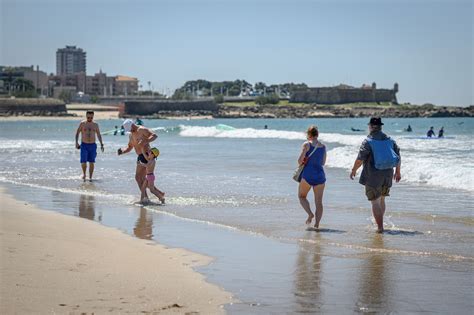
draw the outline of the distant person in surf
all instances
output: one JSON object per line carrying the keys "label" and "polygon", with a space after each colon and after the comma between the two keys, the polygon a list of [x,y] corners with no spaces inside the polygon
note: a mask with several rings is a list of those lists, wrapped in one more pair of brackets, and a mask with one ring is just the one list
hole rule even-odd
{"label": "distant person in surf", "polygon": [[435,133],[434,128],[435,127],[431,126],[427,133],[427,137],[431,138],[431,137],[435,136]]}
{"label": "distant person in surf", "polygon": [[137,116],[135,122],[136,125],[138,126],[142,126],[143,124],[142,120]]}
{"label": "distant person in surf", "polygon": [[359,168],[363,165],[363,169],[359,181],[359,183],[365,186],[365,193],[372,206],[372,212],[377,225],[377,233],[383,233],[383,219],[386,207],[385,203],[385,199],[389,194],[392,183],[392,177],[398,183],[401,179],[401,175],[400,171],[401,167],[400,150],[395,141],[382,132],[383,123],[380,117],[372,117],[368,123],[369,134],[362,144],[350,174],[350,179],[354,179]]}
{"label": "distant person in surf", "polygon": [[118,126],[115,126],[115,129],[113,134],[114,136],[118,135],[119,129],[118,131]]}
{"label": "distant person in surf", "polygon": [[120,134],[123,135],[125,135],[125,130],[122,124],[120,131]]}
{"label": "distant person in surf", "polygon": [[441,127],[441,128],[438,133],[438,138],[443,138],[444,136],[444,127]]}
{"label": "distant person in surf", "polygon": [[[307,225],[311,224],[312,220],[316,216],[314,227],[318,230],[323,213],[323,196],[326,179],[324,170],[324,166],[326,161],[326,147],[318,140],[319,132],[316,126],[310,126],[306,133],[307,141],[303,143],[300,155],[298,159],[298,164],[300,165],[304,164],[305,166],[300,176],[298,194],[299,200],[301,205],[308,215],[306,222]],[[314,215],[311,209],[310,204],[307,199],[307,196],[312,187],[313,190],[316,208]]]}
{"label": "distant person in surf", "polygon": [[412,128],[411,125],[407,125],[409,126],[404,130],[407,132],[412,132]]}
{"label": "distant person in surf", "polygon": [[[75,136],[75,143],[76,149],[80,149],[80,161],[83,173],[82,178],[85,182],[86,179],[87,163],[89,163],[89,180],[92,181],[96,156],[97,156],[96,134],[101,146],[101,151],[104,152],[104,146],[98,124],[93,121],[94,113],[93,111],[86,111],[86,119],[80,123]],[[81,145],[78,141],[80,133],[81,135]]]}
{"label": "distant person in surf", "polygon": [[126,148],[121,148],[117,150],[118,155],[126,154],[127,153],[134,149],[137,156],[137,162],[135,176],[136,181],[141,194],[140,200],[145,203],[149,201],[146,191],[142,190],[143,185],[146,180],[146,166],[148,161],[145,157],[142,152],[142,147],[157,139],[157,135],[149,129],[143,126],[138,126],[130,119],[128,119],[123,122],[122,126],[126,132],[130,132],[129,142]]}

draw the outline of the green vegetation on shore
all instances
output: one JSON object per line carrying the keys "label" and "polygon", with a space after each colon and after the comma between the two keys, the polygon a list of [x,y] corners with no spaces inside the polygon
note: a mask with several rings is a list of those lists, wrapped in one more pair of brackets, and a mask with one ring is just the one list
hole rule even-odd
{"label": "green vegetation on shore", "polygon": [[[289,100],[281,100],[276,104],[267,104],[265,105],[278,107],[279,106],[302,107],[316,105],[316,106],[336,108],[346,108],[371,107],[385,108],[388,107],[394,107],[402,109],[415,107],[417,105],[396,105],[389,102],[379,102],[381,103],[371,102],[350,103],[342,104],[312,104],[297,102],[289,102]],[[244,102],[224,102],[223,105],[226,106],[232,106],[243,107],[258,106],[255,101],[248,101]]]}

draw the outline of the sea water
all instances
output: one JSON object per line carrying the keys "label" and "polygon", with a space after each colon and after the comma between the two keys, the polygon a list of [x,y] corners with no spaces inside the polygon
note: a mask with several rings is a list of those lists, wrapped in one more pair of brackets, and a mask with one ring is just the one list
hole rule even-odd
{"label": "sea water", "polygon": [[[281,244],[281,251],[297,257],[297,275],[293,276],[297,284],[292,290],[298,294],[304,291],[301,287],[317,281],[307,269],[319,264],[322,256],[345,257],[345,262],[355,259],[364,259],[372,270],[386,260],[406,266],[421,265],[431,270],[442,270],[441,274],[461,274],[472,287],[473,201],[474,179],[472,155],[474,122],[470,118],[421,119],[385,119],[384,131],[396,141],[401,149],[402,165],[402,182],[394,185],[387,202],[386,223],[387,232],[382,239],[374,239],[374,224],[362,185],[349,179],[349,171],[367,132],[352,132],[351,128],[366,130],[367,119],[302,119],[145,120],[146,126],[155,128],[159,138],[154,143],[161,151],[155,172],[157,187],[166,192],[167,205],[148,205],[138,217],[121,216],[109,209],[99,216],[89,212],[89,204],[102,200],[110,209],[133,205],[140,199],[134,177],[137,156],[133,153],[117,157],[116,149],[127,146],[128,136],[104,135],[105,153],[98,152],[94,183],[80,181],[79,151],[74,148],[74,136],[78,123],[73,121],[0,121],[0,181],[16,187],[11,191],[50,191],[59,200],[58,207],[68,207],[69,197],[59,197],[58,193],[79,196],[78,216],[107,222],[106,216],[117,218],[107,224],[126,230],[129,224],[136,226],[128,232],[142,238],[152,238],[160,227],[148,224],[147,217],[159,214],[180,220],[268,239]],[[317,125],[320,131],[320,140],[327,145],[326,188],[324,196],[324,212],[321,226],[326,233],[321,237],[307,231],[304,222],[306,218],[297,198],[297,183],[290,179],[306,136],[304,132],[311,123]],[[430,126],[444,127],[446,139],[422,139]],[[102,131],[112,130],[119,120],[98,121]],[[299,250],[287,249],[285,244],[298,244]],[[412,133],[403,132],[409,123],[414,128]],[[280,266],[274,277],[281,277],[284,267]],[[313,298],[315,293],[302,297],[303,302]],[[200,247],[204,251],[212,246],[208,244]],[[374,310],[390,310],[390,307],[378,308]],[[270,253],[270,257],[278,257],[277,253]],[[456,298],[467,296],[460,293]],[[248,257],[247,266],[252,265]],[[263,301],[272,299],[259,297]]]}

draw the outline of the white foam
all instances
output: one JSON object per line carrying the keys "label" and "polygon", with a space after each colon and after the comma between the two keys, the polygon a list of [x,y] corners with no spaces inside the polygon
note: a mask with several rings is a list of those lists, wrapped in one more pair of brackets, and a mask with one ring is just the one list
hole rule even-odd
{"label": "white foam", "polygon": [[[397,142],[401,149],[402,163],[402,181],[419,184],[454,189],[461,189],[470,191],[474,191],[474,163],[471,158],[472,154],[468,144],[473,142],[466,139],[468,143],[458,144],[459,140],[454,140],[451,143],[435,141],[425,141],[410,143],[405,138]],[[350,170],[358,153],[358,145],[347,145],[338,147],[328,151],[327,160],[327,166]]]}
{"label": "white foam", "polygon": [[277,139],[300,140],[305,140],[305,134],[302,132],[288,131],[265,129],[244,128],[228,130],[220,128],[216,126],[207,127],[195,126],[186,126],[180,126],[181,130],[179,135],[183,137],[204,137],[227,138],[234,138],[255,139],[259,138],[266,139],[273,138]]}
{"label": "white foam", "polygon": [[66,149],[70,149],[75,150],[75,145],[73,141],[47,140],[18,139],[14,140],[8,139],[0,139],[0,150],[11,150],[18,149],[35,151],[49,150]]}

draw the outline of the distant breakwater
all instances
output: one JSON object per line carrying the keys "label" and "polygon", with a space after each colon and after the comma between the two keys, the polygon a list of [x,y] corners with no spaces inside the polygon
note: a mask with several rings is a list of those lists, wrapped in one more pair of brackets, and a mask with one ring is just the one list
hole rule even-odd
{"label": "distant breakwater", "polygon": [[66,106],[64,102],[60,100],[51,98],[42,99],[30,98],[0,98],[0,116],[68,116]]}
{"label": "distant breakwater", "polygon": [[306,104],[297,106],[286,106],[270,105],[242,107],[236,106],[226,106],[220,107],[216,117],[223,118],[321,118],[367,117],[376,116],[391,118],[437,117],[474,117],[474,106],[464,107],[449,107],[427,106],[411,106],[407,107],[399,106],[343,106]]}
{"label": "distant breakwater", "polygon": [[374,102],[374,106],[326,105],[311,104],[287,105],[251,105],[247,106],[237,105],[218,105],[213,100],[199,101],[175,101],[168,100],[164,101],[159,101],[125,102],[123,117],[143,116],[149,118],[163,118],[185,116],[211,116],[215,118],[318,118],[365,117],[376,116],[397,118],[410,117],[474,117],[474,106],[464,107],[443,107],[431,105],[415,106],[416,105],[405,106],[401,105],[389,106],[377,106]]}

